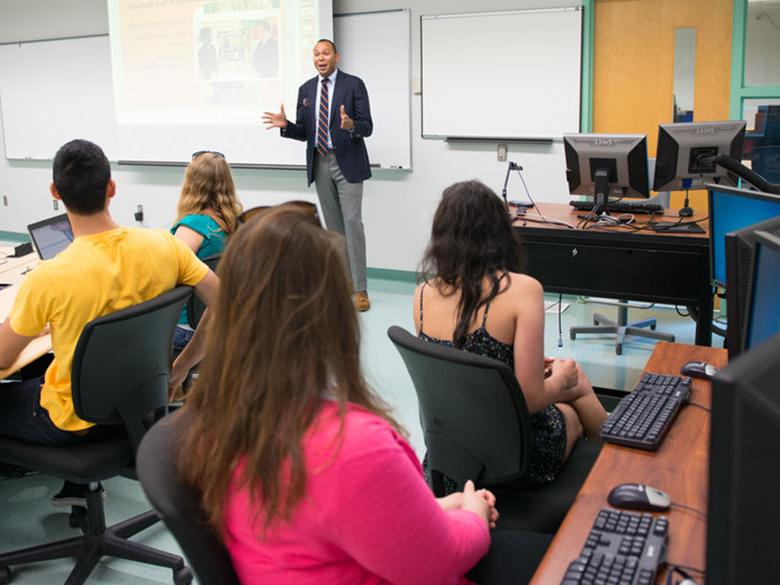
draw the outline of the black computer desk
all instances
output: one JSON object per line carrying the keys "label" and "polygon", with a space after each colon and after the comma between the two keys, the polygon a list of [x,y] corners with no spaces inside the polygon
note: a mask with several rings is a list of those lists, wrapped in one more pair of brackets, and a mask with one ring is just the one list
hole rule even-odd
{"label": "black computer desk", "polygon": [[[558,225],[537,223],[537,211],[528,210],[527,220],[520,218],[514,222],[516,236],[523,246],[526,266],[524,272],[538,279],[548,292],[671,304],[694,308],[696,321],[695,344],[710,346],[712,339],[713,290],[710,283],[708,226],[706,221],[698,223],[706,231],[702,234],[678,233],[634,232],[622,229],[568,229]],[[561,220],[576,226],[583,212],[576,212],[567,204],[541,203],[539,207],[545,217]],[[637,215],[638,222],[646,222],[648,216]],[[667,217],[663,221],[675,221],[676,217]],[[692,219],[699,219],[704,216],[698,215]]]}

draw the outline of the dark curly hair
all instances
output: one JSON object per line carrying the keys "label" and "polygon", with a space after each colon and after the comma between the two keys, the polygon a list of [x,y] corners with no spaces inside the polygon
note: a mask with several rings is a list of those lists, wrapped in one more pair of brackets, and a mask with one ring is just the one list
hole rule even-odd
{"label": "dark curly hair", "polygon": [[[456,346],[461,347],[477,312],[499,294],[502,281],[509,281],[509,272],[520,272],[522,267],[519,245],[514,238],[510,217],[502,201],[490,188],[477,180],[456,183],[445,189],[433,220],[431,238],[420,266],[423,281],[433,279],[452,288],[453,292],[460,291],[461,295],[458,305],[457,322],[453,337]],[[483,293],[483,281],[486,276],[492,285],[486,297]]]}

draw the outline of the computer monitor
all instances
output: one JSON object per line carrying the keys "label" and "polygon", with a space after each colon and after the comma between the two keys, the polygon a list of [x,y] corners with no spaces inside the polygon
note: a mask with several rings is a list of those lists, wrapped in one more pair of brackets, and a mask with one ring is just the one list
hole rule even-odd
{"label": "computer monitor", "polygon": [[28,231],[41,259],[46,260],[53,258],[61,251],[65,249],[74,238],[70,223],[66,214],[62,214],[51,218],[28,225]]}
{"label": "computer monitor", "polygon": [[702,188],[705,182],[722,183],[726,180],[731,185],[737,185],[737,177],[716,164],[714,158],[721,154],[728,155],[739,161],[741,157],[746,125],[745,121],[731,121],[696,123],[677,123],[660,125],[659,129],[653,190],[658,191],[669,191]]}
{"label": "computer monitor", "polygon": [[711,426],[710,433],[706,563],[706,585],[727,585],[757,583],[776,583],[780,574],[780,555],[777,550],[780,532],[780,433],[780,333],[733,361],[713,377]]}
{"label": "computer monitor", "polygon": [[[746,351],[759,345],[774,335],[780,332],[780,217],[772,231],[756,231],[756,239],[751,282],[748,297],[748,304],[746,316],[745,333],[743,346]],[[780,353],[777,358],[780,362]]]}
{"label": "computer monitor", "polygon": [[566,163],[566,176],[570,193],[574,195],[586,195],[595,198],[594,211],[599,212],[607,210],[609,197],[632,197],[645,198],[649,197],[649,187],[647,163],[647,145],[646,136],[641,135],[574,134],[564,135],[564,144]]}
{"label": "computer monitor", "polygon": [[709,234],[711,279],[714,286],[726,287],[726,275],[725,242],[727,234],[754,224],[780,215],[780,196],[760,192],[713,185],[707,185],[709,202]]}
{"label": "computer monitor", "polygon": [[727,323],[726,346],[729,353],[729,359],[734,359],[744,351],[745,333],[745,326],[747,318],[749,293],[753,274],[754,251],[760,232],[765,231],[772,233],[780,232],[780,217],[753,224],[748,227],[726,234],[725,241]]}

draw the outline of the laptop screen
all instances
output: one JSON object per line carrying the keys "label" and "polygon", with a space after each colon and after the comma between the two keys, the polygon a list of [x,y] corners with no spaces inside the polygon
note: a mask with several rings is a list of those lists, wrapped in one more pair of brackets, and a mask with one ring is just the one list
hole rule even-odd
{"label": "laptop screen", "polygon": [[65,249],[74,238],[68,218],[66,214],[62,214],[42,221],[28,225],[28,230],[35,246],[41,259],[46,260],[53,258],[60,252]]}

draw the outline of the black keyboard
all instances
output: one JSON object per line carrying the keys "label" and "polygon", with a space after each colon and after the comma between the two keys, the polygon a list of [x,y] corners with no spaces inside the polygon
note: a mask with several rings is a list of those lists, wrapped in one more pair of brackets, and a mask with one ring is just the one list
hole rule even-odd
{"label": "black keyboard", "polygon": [[653,585],[658,568],[665,560],[666,546],[669,528],[668,521],[665,517],[653,518],[651,514],[612,510],[604,508],[599,512],[579,557],[570,563],[560,585]]}
{"label": "black keyboard", "polygon": [[682,406],[687,403],[690,396],[690,378],[684,377],[646,373],[638,383],[633,391],[622,399],[601,427],[601,436],[604,441],[649,450],[657,450],[668,429]]}
{"label": "black keyboard", "polygon": [[[616,213],[659,213],[663,211],[661,204],[653,202],[628,202],[621,201],[617,202],[610,202],[608,205],[608,211]],[[581,211],[588,211],[593,210],[594,202],[591,198],[584,200],[572,200],[568,203],[576,210]]]}

